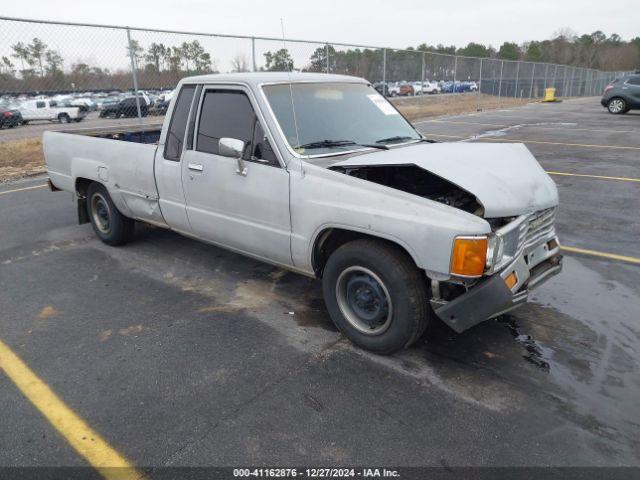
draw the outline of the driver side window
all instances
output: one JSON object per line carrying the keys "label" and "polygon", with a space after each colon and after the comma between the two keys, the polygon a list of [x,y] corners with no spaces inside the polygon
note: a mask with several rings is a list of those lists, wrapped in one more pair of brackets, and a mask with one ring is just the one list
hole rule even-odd
{"label": "driver side window", "polygon": [[243,92],[235,90],[207,90],[204,95],[198,128],[196,150],[201,152],[219,154],[218,141],[225,137],[242,140],[246,146],[243,157],[244,160],[272,166],[279,166],[277,158],[266,137],[247,95]]}

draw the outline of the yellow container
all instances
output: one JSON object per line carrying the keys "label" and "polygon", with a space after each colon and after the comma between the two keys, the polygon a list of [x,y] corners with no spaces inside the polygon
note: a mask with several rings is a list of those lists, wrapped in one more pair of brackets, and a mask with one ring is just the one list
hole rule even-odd
{"label": "yellow container", "polygon": [[553,102],[556,100],[555,97],[555,88],[546,88],[545,91],[545,96],[544,101],[547,102]]}

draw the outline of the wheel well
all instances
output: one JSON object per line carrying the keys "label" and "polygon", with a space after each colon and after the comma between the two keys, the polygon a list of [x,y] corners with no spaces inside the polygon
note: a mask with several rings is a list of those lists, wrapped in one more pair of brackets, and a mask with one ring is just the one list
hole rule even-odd
{"label": "wheel well", "polygon": [[75,186],[75,190],[78,196],[82,198],[86,198],[88,190],[90,184],[94,182],[94,180],[79,177],[79,178],[76,179]]}
{"label": "wheel well", "polygon": [[75,188],[76,194],[78,198],[77,201],[77,208],[78,220],[79,224],[84,224],[90,222],[89,216],[87,210],[87,194],[90,184],[95,181],[85,178],[76,178]]}
{"label": "wheel well", "polygon": [[415,261],[411,255],[404,247],[397,243],[377,236],[355,231],[337,228],[327,228],[320,233],[316,238],[313,249],[312,258],[312,264],[316,277],[321,278],[327,261],[333,252],[343,245],[354,240],[365,239],[373,239],[390,244],[400,249],[404,252],[414,261]]}

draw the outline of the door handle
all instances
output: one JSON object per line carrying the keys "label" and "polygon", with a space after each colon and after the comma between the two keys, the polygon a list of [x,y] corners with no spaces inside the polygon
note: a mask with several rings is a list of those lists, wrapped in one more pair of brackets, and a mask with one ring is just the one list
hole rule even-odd
{"label": "door handle", "polygon": [[188,163],[188,169],[192,170],[193,171],[197,171],[202,172],[203,170],[203,165],[199,164]]}

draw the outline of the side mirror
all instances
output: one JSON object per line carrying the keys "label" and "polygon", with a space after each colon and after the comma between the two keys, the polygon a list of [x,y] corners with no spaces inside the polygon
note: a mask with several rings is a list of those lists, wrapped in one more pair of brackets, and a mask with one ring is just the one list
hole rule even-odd
{"label": "side mirror", "polygon": [[246,144],[242,140],[224,137],[219,139],[219,155],[232,158],[236,158],[237,162],[237,168],[236,172],[245,177],[248,171],[242,158]]}

